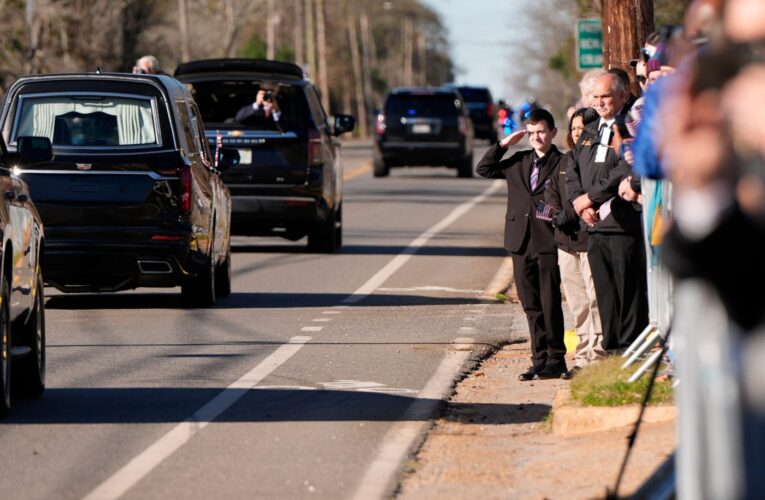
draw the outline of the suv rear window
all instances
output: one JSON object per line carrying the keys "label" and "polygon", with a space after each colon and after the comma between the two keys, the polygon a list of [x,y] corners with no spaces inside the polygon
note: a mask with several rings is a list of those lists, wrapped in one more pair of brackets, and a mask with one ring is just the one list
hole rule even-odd
{"label": "suv rear window", "polygon": [[21,95],[11,143],[15,143],[15,138],[21,136],[49,137],[54,147],[77,147],[154,146],[159,144],[154,99],[149,97],[100,94],[94,95],[81,94],[35,95]]}
{"label": "suv rear window", "polygon": [[[288,132],[305,133],[311,122],[310,113],[302,87],[296,85],[271,83],[256,81],[230,80],[196,82],[192,83],[192,94],[201,112],[203,121],[207,129],[219,127],[225,128],[240,127]],[[250,123],[238,124],[235,118],[239,109],[254,104],[258,91],[264,89],[277,104],[281,114],[277,122]]]}
{"label": "suv rear window", "polygon": [[463,98],[467,102],[491,102],[492,100],[490,93],[487,89],[480,88],[466,87],[458,88],[458,89]]}
{"label": "suv rear window", "polygon": [[457,96],[440,93],[438,94],[396,94],[390,95],[385,105],[385,111],[386,115],[397,116],[417,116],[450,117],[460,113],[461,103]]}

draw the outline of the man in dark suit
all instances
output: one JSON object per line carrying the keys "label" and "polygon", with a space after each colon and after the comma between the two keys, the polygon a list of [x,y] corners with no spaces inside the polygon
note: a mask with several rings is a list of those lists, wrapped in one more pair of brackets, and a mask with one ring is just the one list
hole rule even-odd
{"label": "man in dark suit", "polygon": [[[477,166],[477,173],[486,178],[506,178],[508,191],[504,246],[512,255],[515,284],[528,322],[531,339],[532,366],[519,376],[519,380],[526,381],[542,378],[558,378],[566,372],[563,315],[561,307],[560,280],[556,247],[549,213],[542,208],[546,183],[562,158],[561,152],[551,143],[557,133],[552,115],[546,110],[538,109],[531,112],[526,121],[526,128],[509,135],[488,150]],[[526,134],[533,149],[517,152],[507,159],[502,159],[508,147],[517,144]]]}
{"label": "man in dark suit", "polygon": [[281,117],[281,111],[277,102],[274,98],[272,91],[261,89],[257,92],[255,102],[242,107],[237,113],[235,119],[238,123],[258,128],[264,130],[278,130]]}
{"label": "man in dark suit", "polygon": [[620,198],[618,191],[619,183],[630,174],[630,165],[619,157],[612,140],[617,115],[626,114],[629,94],[623,83],[616,75],[608,74],[597,79],[593,94],[594,106],[601,119],[587,125],[574,149],[566,171],[566,190],[576,212],[589,225],[588,257],[593,277],[603,330],[603,347],[613,354],[629,346],[648,323],[645,252],[643,243],[640,206]]}

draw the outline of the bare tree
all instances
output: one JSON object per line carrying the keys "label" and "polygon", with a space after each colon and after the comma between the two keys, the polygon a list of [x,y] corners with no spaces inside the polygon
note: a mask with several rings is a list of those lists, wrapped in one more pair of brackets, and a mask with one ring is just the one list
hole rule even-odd
{"label": "bare tree", "polygon": [[558,117],[565,116],[565,110],[578,99],[577,83],[579,76],[572,67],[554,68],[551,62],[556,55],[560,54],[569,65],[573,64],[574,39],[573,30],[578,13],[577,6],[568,0],[549,0],[543,3],[528,4],[520,21],[525,25],[527,32],[536,34],[518,44],[514,44],[508,53],[508,59],[512,62],[508,66],[508,73],[505,81],[511,95],[517,101],[534,98],[543,106],[549,109]]}

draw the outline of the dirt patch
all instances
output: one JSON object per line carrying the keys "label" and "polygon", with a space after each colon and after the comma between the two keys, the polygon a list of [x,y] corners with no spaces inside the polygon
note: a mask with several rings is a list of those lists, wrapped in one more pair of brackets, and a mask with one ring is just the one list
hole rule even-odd
{"label": "dirt patch", "polygon": [[[458,385],[441,418],[437,420],[416,457],[409,462],[397,496],[401,499],[524,498],[602,498],[614,482],[625,450],[630,427],[570,437],[555,436],[550,429],[549,412],[558,389],[570,383],[562,380],[519,382],[516,377],[529,366],[528,343],[506,346],[484,362]],[[636,489],[669,455],[675,447],[675,433],[674,422],[644,425],[634,448],[620,494],[624,495]]]}

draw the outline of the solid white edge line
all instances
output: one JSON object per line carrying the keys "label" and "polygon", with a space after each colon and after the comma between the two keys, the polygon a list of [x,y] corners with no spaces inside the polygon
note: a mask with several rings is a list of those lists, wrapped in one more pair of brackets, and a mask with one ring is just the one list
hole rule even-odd
{"label": "solid white edge line", "polygon": [[356,304],[372,293],[388,279],[399,269],[422,247],[431,239],[475,206],[480,203],[502,187],[504,183],[501,179],[497,179],[487,188],[483,192],[472,199],[458,206],[448,215],[414,240],[398,255],[374,275],[364,284],[352,294],[342,301],[343,304]]}
{"label": "solid white edge line", "polygon": [[119,498],[200,431],[234,404],[251,389],[295,354],[312,338],[308,336],[294,336],[286,344],[282,345],[251,370],[226,388],[200,408],[190,417],[176,426],[131,460],[124,466],[84,497],[85,500],[102,500]]}
{"label": "solid white edge line", "polygon": [[394,485],[400,465],[416,441],[430,424],[440,402],[449,392],[457,376],[461,371],[471,353],[472,338],[457,338],[436,371],[398,422],[394,423],[385,435],[377,455],[368,467],[362,478],[359,486],[352,498],[356,500],[372,500],[386,497]]}

